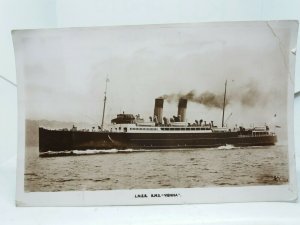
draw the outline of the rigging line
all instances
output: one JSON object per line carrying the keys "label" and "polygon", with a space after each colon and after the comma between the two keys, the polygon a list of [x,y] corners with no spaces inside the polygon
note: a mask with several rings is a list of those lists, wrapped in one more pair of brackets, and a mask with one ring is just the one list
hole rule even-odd
{"label": "rigging line", "polygon": [[17,87],[17,84],[11,81],[5,77],[1,75],[0,74],[0,78],[12,85],[16,87]]}

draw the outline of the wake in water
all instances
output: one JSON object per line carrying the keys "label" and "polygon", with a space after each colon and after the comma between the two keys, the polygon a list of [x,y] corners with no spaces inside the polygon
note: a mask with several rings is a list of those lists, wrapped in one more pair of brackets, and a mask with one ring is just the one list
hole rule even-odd
{"label": "wake in water", "polygon": [[225,145],[221,146],[220,146],[216,148],[212,148],[214,149],[223,150],[231,150],[235,149],[233,150],[240,149],[267,149],[273,147],[271,146],[236,146],[228,144]]}
{"label": "wake in water", "polygon": [[116,153],[119,151],[116,149],[100,150],[93,149],[93,150],[91,149],[87,149],[89,150],[75,150],[71,151],[74,153],[72,154],[79,155],[85,155],[94,154],[109,153]]}
{"label": "wake in water", "polygon": [[222,146],[210,148],[197,148],[189,149],[185,148],[181,149],[176,148],[174,149],[121,149],[123,150],[117,149],[113,149],[99,150],[95,149],[79,150],[72,150],[55,152],[53,151],[49,151],[42,153],[40,153],[39,157],[46,157],[67,156],[74,156],[87,155],[106,154],[127,153],[148,152],[156,152],[165,151],[163,152],[170,151],[195,151],[195,150],[199,151],[207,149],[218,150],[226,150],[247,149],[256,149],[260,148],[264,149],[267,147],[263,146],[257,146],[237,147],[233,145],[227,144]]}
{"label": "wake in water", "polygon": [[125,149],[121,150],[117,149],[108,149],[104,150],[92,149],[88,149],[86,150],[76,150],[58,151],[50,151],[44,152],[39,154],[40,157],[47,157],[66,156],[74,156],[87,155],[106,154],[124,153],[139,152],[146,152],[151,151],[149,152],[158,151],[160,150],[152,150],[140,149],[136,150],[132,149]]}
{"label": "wake in water", "polygon": [[221,150],[226,150],[235,149],[236,147],[232,145],[228,144],[221,146],[216,149]]}
{"label": "wake in water", "polygon": [[[199,149],[179,149],[175,148],[177,149],[149,149],[125,149],[121,150],[117,149],[113,149],[99,150],[95,149],[79,150],[58,151],[49,151],[42,153],[39,154],[40,157],[48,157],[67,156],[75,156],[88,155],[107,154],[125,153],[129,153],[148,152],[156,152],[165,151],[163,152],[170,151],[189,151],[201,150]],[[221,146],[217,149],[221,150],[226,149],[233,149],[234,147],[235,146],[231,146],[225,145],[227,146]]]}

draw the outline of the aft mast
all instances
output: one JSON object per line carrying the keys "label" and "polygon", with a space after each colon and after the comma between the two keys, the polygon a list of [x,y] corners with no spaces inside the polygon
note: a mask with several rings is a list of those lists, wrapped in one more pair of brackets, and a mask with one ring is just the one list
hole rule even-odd
{"label": "aft mast", "polygon": [[222,127],[224,127],[224,115],[225,111],[226,99],[226,93],[227,81],[226,79],[225,84],[224,99],[223,103],[223,107],[222,120]]}
{"label": "aft mast", "polygon": [[108,77],[106,77],[106,82],[105,86],[104,99],[103,112],[102,116],[101,129],[103,130],[104,121],[105,113],[106,104],[107,96],[106,98],[107,90],[107,84],[109,81]]}

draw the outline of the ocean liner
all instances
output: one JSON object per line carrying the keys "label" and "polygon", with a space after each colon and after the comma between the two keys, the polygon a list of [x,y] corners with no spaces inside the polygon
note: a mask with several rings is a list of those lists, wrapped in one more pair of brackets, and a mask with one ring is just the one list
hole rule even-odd
{"label": "ocean liner", "polygon": [[178,114],[169,119],[163,116],[163,112],[164,98],[159,98],[155,99],[154,114],[148,121],[144,121],[140,115],[126,114],[118,114],[116,118],[111,120],[111,124],[104,129],[104,121],[107,83],[106,83],[102,121],[101,126],[96,130],[80,130],[75,127],[56,130],[39,127],[39,150],[42,155],[48,152],[62,152],[78,150],[85,150],[134,149],[157,149],[196,148],[217,147],[225,145],[242,146],[254,146],[273,145],[277,142],[277,137],[275,133],[270,131],[267,125],[260,127],[244,128],[243,126],[231,128],[226,127],[224,123],[224,117],[226,98],[226,86],[227,82],[225,82],[225,88],[222,115],[222,127],[215,126],[213,121],[208,122],[201,120],[190,123],[186,122],[186,113],[188,100],[185,98],[180,98],[178,102]]}

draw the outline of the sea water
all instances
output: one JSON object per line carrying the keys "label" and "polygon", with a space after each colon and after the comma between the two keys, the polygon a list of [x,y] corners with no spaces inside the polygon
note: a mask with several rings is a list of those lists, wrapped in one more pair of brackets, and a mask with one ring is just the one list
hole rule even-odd
{"label": "sea water", "polygon": [[211,187],[224,186],[280,185],[288,182],[288,165],[287,146],[250,147],[240,148],[226,145],[216,148],[190,149],[156,150],[145,150],[138,151],[130,149],[121,151],[114,149],[107,151],[90,150],[86,152],[74,150],[75,156],[67,156],[40,158],[37,147],[28,147],[26,150],[25,169],[25,191],[32,192],[75,191],[86,190],[90,191],[99,190],[136,189]]}

